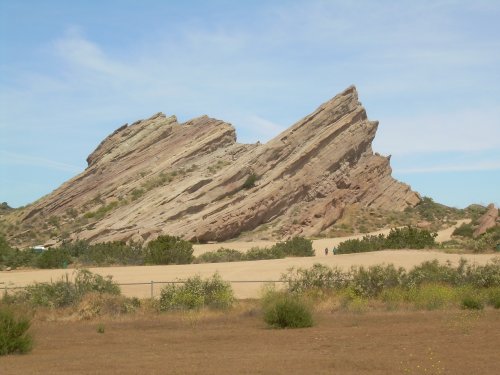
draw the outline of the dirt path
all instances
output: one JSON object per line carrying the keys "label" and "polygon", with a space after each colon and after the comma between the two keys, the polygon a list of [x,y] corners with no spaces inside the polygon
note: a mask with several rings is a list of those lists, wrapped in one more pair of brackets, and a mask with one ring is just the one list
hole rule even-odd
{"label": "dirt path", "polygon": [[98,322],[38,322],[32,329],[36,342],[33,353],[0,357],[1,375],[60,374],[218,374],[270,374],[274,375],[305,374],[381,375],[402,374],[438,374],[461,375],[479,374],[484,375],[497,374],[500,367],[498,348],[500,340],[500,314],[496,311],[488,310],[480,313],[457,311],[414,312],[323,313],[317,316],[317,325],[308,329],[275,330],[266,328],[259,314],[229,313],[197,319],[195,315],[157,315],[104,322],[105,333],[96,333]]}

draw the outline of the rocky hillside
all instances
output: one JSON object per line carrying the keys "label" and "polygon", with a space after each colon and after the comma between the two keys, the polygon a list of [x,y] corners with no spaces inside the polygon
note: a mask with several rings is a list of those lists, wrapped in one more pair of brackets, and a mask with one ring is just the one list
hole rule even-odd
{"label": "rocky hillside", "polygon": [[365,110],[359,101],[356,87],[350,87],[264,145],[236,143],[235,129],[228,123],[204,116],[179,124],[175,116],[168,117],[159,113],[148,119],[124,125],[107,137],[87,159],[88,165],[84,172],[63,184],[55,191],[23,209],[11,214],[10,222],[19,224],[9,234],[12,242],[40,241],[35,232],[41,230],[52,236],[86,239],[96,242],[115,240],[149,240],[163,233],[178,235],[194,241],[217,241],[231,239],[244,232],[255,231],[268,237],[283,238],[293,235],[317,235],[324,232],[343,216],[344,210],[354,205],[373,209],[401,211],[420,203],[420,197],[406,185],[392,178],[389,158],[372,153],[372,144],[379,122],[368,120]]}

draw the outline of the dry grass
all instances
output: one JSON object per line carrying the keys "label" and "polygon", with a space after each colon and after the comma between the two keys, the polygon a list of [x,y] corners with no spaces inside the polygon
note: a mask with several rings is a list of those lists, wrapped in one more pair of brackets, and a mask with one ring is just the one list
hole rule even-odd
{"label": "dry grass", "polygon": [[[139,373],[156,374],[329,374],[333,373],[382,375],[407,373],[418,374],[496,374],[500,363],[497,352],[500,335],[500,316],[495,310],[486,310],[472,318],[463,311],[442,311],[422,312],[408,311],[386,312],[370,311],[360,314],[345,312],[316,312],[316,327],[296,330],[275,330],[267,329],[253,301],[246,301],[228,313],[208,311],[141,316],[137,314],[111,319],[71,322],[36,322],[32,330],[37,344],[31,354],[24,356],[9,356],[1,359],[2,375],[42,373],[61,374],[135,374]],[[105,328],[103,333],[97,333],[100,325]]]}

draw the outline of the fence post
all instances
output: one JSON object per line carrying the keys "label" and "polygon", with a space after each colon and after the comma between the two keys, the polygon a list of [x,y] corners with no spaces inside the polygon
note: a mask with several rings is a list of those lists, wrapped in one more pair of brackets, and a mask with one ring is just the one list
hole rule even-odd
{"label": "fence post", "polygon": [[153,299],[154,295],[154,282],[152,279],[151,284],[151,299]]}

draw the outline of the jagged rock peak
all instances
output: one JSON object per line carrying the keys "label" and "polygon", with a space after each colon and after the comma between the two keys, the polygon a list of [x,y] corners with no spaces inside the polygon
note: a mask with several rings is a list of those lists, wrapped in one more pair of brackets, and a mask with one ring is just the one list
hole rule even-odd
{"label": "jagged rock peak", "polygon": [[161,113],[118,129],[106,138],[87,159],[89,166],[84,172],[64,184],[51,194],[39,200],[23,214],[26,223],[39,217],[61,216],[70,209],[79,216],[93,218],[87,226],[71,236],[96,242],[118,240],[147,241],[163,233],[201,241],[226,240],[254,230],[264,224],[269,228],[265,236],[281,239],[294,235],[316,235],[324,233],[352,206],[365,208],[401,211],[420,202],[420,196],[408,186],[392,178],[389,158],[372,153],[372,144],[379,122],[369,120],[365,110],[359,101],[356,86],[351,86],[265,144],[245,145],[236,143],[236,132],[231,124],[204,115],[179,124],[175,116],[167,117]]}

